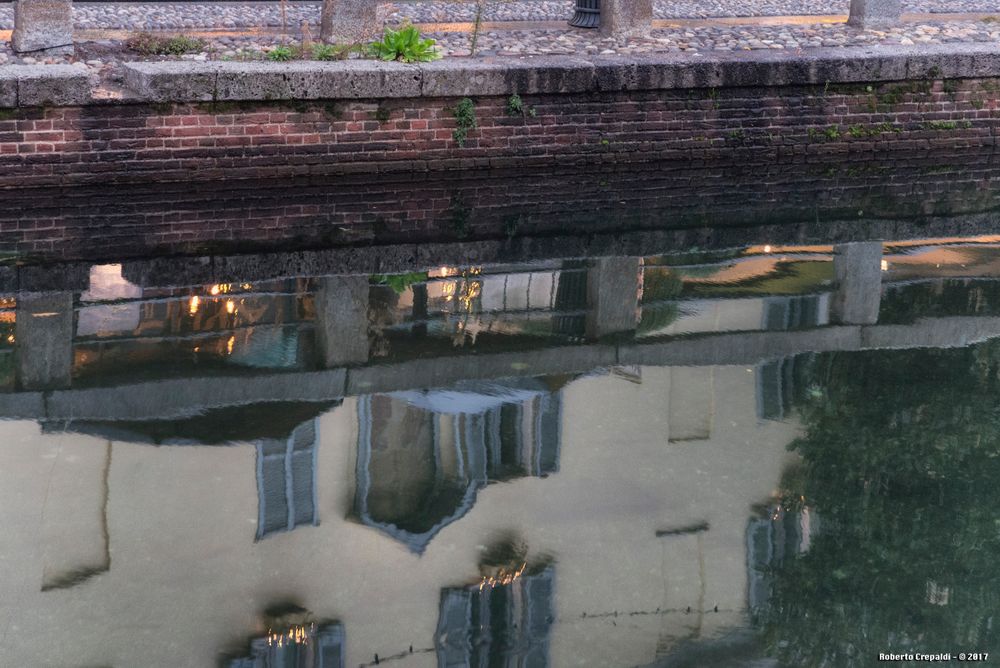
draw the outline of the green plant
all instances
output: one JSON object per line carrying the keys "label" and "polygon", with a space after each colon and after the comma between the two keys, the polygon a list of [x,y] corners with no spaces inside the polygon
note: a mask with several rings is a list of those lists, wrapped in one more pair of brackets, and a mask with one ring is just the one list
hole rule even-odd
{"label": "green plant", "polygon": [[473,101],[469,98],[464,98],[458,102],[453,113],[456,119],[456,128],[453,133],[453,138],[460,147],[464,147],[468,134],[469,130],[477,129],[478,125],[475,113],[475,107]]}
{"label": "green plant", "polygon": [[537,116],[537,112],[534,106],[528,107],[525,106],[522,99],[516,92],[508,98],[506,106],[506,113],[511,116],[520,115],[524,117],[529,117],[533,118]]}
{"label": "green plant", "polygon": [[519,94],[515,93],[508,98],[506,106],[506,113],[512,116],[524,114],[524,107],[523,102]]}
{"label": "green plant", "polygon": [[830,126],[824,130],[823,134],[827,140],[834,140],[840,137],[840,132],[838,126]]}
{"label": "green plant", "polygon": [[481,31],[483,11],[484,11],[485,0],[476,0],[475,17],[474,16],[473,29],[470,38],[470,55],[474,56],[477,48],[479,36]]}
{"label": "green plant", "polygon": [[719,93],[714,87],[709,89],[708,97],[711,102],[711,109],[718,109],[718,105]]}
{"label": "green plant", "polygon": [[902,128],[897,125],[887,122],[883,122],[873,126],[871,134],[876,134],[888,132],[898,133],[902,131]]}
{"label": "green plant", "polygon": [[449,224],[456,238],[462,239],[468,236],[470,228],[472,212],[472,208],[460,194],[452,194],[450,200],[448,211],[447,210]]}
{"label": "green plant", "polygon": [[166,37],[153,35],[147,32],[142,32],[128,38],[125,43],[127,48],[143,55],[179,55],[187,53],[202,51],[206,48],[207,44],[205,40],[183,36]]}
{"label": "green plant", "polygon": [[852,137],[859,138],[868,136],[868,133],[863,126],[857,125],[853,125],[848,128],[848,132]]}
{"label": "green plant", "polygon": [[412,273],[401,274],[373,275],[370,281],[375,284],[389,286],[396,294],[402,294],[412,285],[426,282],[429,275],[425,272],[410,272]]}
{"label": "green plant", "polygon": [[278,62],[286,62],[295,59],[297,56],[296,50],[288,46],[283,45],[276,47],[266,54],[266,58],[271,61]]}
{"label": "green plant", "polygon": [[311,56],[314,60],[325,61],[340,60],[346,58],[349,53],[358,47],[351,45],[340,45],[320,43],[314,43],[311,47]]}
{"label": "green plant", "polygon": [[374,113],[374,119],[380,123],[384,123],[390,119],[391,113],[388,108],[383,106],[379,106]]}
{"label": "green plant", "polygon": [[435,60],[441,57],[435,48],[436,40],[422,38],[417,28],[411,25],[406,25],[397,30],[387,27],[381,40],[373,42],[369,45],[369,53],[375,57],[385,61],[418,62],[426,62]]}

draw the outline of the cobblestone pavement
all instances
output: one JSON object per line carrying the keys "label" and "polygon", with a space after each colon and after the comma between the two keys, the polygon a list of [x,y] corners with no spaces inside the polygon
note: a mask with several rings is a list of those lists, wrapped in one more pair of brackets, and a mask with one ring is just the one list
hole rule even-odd
{"label": "cobblestone pavement", "polygon": [[[860,31],[840,24],[758,26],[717,26],[654,30],[648,39],[620,42],[589,32],[571,30],[486,32],[478,37],[477,54],[488,55],[597,54],[657,52],[695,52],[779,49],[794,50],[821,47],[847,47],[881,45],[910,45],[924,43],[995,42],[1000,50],[1000,23],[952,22],[939,24],[913,24],[885,31]],[[448,55],[467,55],[469,44],[468,34],[433,34]]]}
{"label": "cobblestone pavement", "polygon": [[[648,38],[619,41],[602,38],[596,31],[557,27],[562,23],[540,24],[536,29],[495,30],[488,27],[479,35],[476,54],[521,57],[551,54],[596,55],[678,52],[699,53],[780,49],[796,52],[808,48],[994,42],[1000,50],[1000,19],[934,21],[929,15],[924,21],[906,22],[891,30],[859,30],[842,23],[787,22],[774,25],[697,22],[655,29]],[[256,29],[272,21],[278,3],[249,4],[199,4],[199,12],[193,12],[192,4],[77,4],[75,10],[82,29],[94,30],[85,18],[113,10],[117,19],[106,21],[104,28],[144,29],[174,25],[173,11],[184,17],[181,31],[196,34],[199,28],[223,28],[233,30],[229,35],[207,34],[204,51],[178,57],[193,60],[225,59],[229,60],[260,59],[279,44],[295,44],[301,35],[298,27],[304,22],[311,24],[317,17],[318,3],[288,3],[287,20],[291,35],[285,38],[274,31],[241,32],[240,22],[251,23],[249,13],[252,9]],[[123,49],[121,40],[126,33],[120,32],[111,39],[81,38],[74,56],[52,57],[14,55],[8,42],[0,42],[0,63],[71,63],[103,78],[113,77],[121,61],[143,59],[141,55]],[[436,40],[444,56],[470,56],[470,32],[460,26],[454,32],[425,32]],[[455,12],[467,10],[467,4],[416,1],[398,5],[382,4],[381,11],[387,22],[398,20],[400,7],[413,13],[447,5],[453,13],[433,19],[457,19]],[[524,0],[502,4],[506,9],[570,4],[546,0]],[[971,10],[979,0],[940,0],[934,7]],[[748,0],[716,0],[696,5],[700,7],[737,7]],[[793,0],[760,0],[760,7],[789,7]],[[205,15],[217,11],[229,13],[220,25]],[[797,0],[794,6],[800,9],[813,0]],[[911,10],[915,3],[929,0],[905,0]],[[313,27],[310,32],[314,37],[318,31]]]}
{"label": "cobblestone pavement", "polygon": [[[277,27],[283,25],[279,2],[189,2],[104,3],[78,2],[73,6],[76,26],[83,29],[153,29]],[[850,0],[690,0],[656,0],[656,18],[692,18],[846,14]],[[397,22],[407,18],[415,22],[467,22],[475,19],[476,3],[468,0],[403,0],[386,6],[387,19]],[[573,14],[574,0],[489,0],[484,5],[483,19],[489,21],[565,20]],[[1000,0],[903,0],[904,11],[914,13],[1000,13]],[[318,23],[321,3],[310,0],[295,0],[286,4],[286,22],[296,27],[303,22]],[[13,28],[13,14],[11,5],[0,6],[0,29]]]}

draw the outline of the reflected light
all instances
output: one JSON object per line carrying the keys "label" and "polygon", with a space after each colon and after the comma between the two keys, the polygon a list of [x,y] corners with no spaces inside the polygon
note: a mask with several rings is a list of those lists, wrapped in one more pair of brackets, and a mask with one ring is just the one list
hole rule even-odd
{"label": "reflected light", "polygon": [[499,586],[505,586],[511,584],[521,577],[526,567],[526,563],[522,563],[521,567],[516,570],[509,571],[501,568],[495,576],[484,576],[478,586],[480,592],[487,587],[493,588]]}
{"label": "reflected light", "polygon": [[236,310],[235,302],[232,300],[227,300],[226,305],[226,310],[228,314],[234,314]]}
{"label": "reflected light", "polygon": [[227,344],[227,355],[231,355],[233,351],[235,340],[235,336],[233,335],[228,339]]}
{"label": "reflected light", "polygon": [[267,637],[267,645],[281,647],[287,645],[297,645],[308,644],[310,631],[314,630],[314,624],[309,628],[302,626],[294,626],[287,631],[282,633],[275,633],[269,629]]}
{"label": "reflected light", "polygon": [[881,271],[888,271],[889,267],[889,264],[887,260],[883,259],[882,261],[881,259]]}
{"label": "reflected light", "polygon": [[200,305],[200,299],[197,295],[190,297],[189,304],[189,313],[192,315],[196,314]]}

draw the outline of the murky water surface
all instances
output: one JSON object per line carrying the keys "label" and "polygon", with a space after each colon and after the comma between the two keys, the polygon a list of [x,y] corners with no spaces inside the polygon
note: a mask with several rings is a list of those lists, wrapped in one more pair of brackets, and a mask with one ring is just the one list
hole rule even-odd
{"label": "murky water surface", "polygon": [[975,236],[809,246],[759,245],[684,254],[551,260],[523,264],[443,266],[406,274],[281,276],[206,284],[150,278],[128,265],[95,265],[79,288],[8,294],[0,303],[0,642],[3,666],[299,668],[354,666],[869,666],[884,653],[1000,652],[1000,275],[1000,238]]}

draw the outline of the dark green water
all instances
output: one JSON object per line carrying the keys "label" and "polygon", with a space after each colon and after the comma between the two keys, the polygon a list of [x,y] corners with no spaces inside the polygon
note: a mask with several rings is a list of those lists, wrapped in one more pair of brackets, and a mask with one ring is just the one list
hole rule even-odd
{"label": "dark green water", "polygon": [[988,653],[987,666],[1000,648],[1000,331],[1000,239],[965,237],[801,246],[759,245],[681,254],[558,259],[510,264],[432,266],[405,274],[228,274],[203,283],[133,264],[94,266],[78,284],[6,295],[0,304],[0,643],[0,666],[303,668],[342,666],[879,666],[879,655],[939,654]]}

